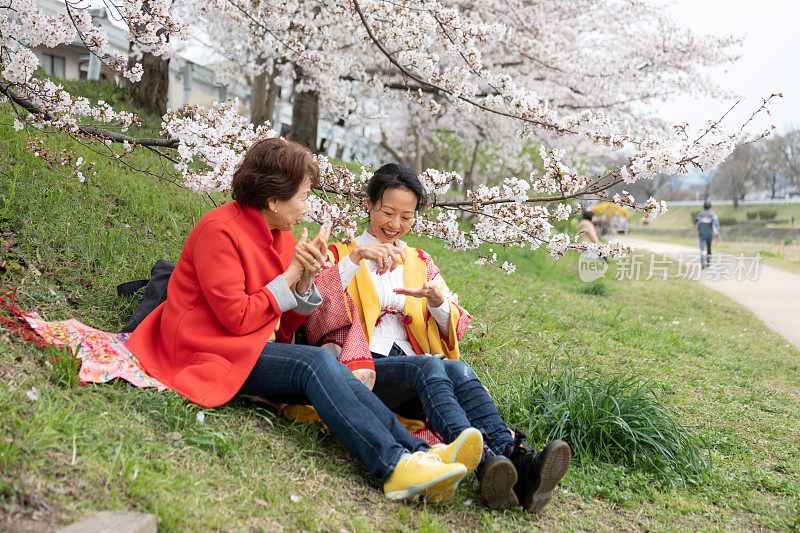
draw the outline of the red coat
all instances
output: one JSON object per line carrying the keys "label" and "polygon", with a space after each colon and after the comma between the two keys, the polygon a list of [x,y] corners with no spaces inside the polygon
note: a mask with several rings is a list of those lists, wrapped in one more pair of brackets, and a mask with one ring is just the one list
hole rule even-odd
{"label": "red coat", "polygon": [[306,317],[292,310],[281,315],[276,299],[265,285],[284,272],[290,263],[297,242],[292,233],[270,229],[260,211],[232,201],[205,214],[190,232],[168,286],[167,300],[154,311],[136,328],[126,344],[149,374],[193,402],[208,407],[218,406],[230,400],[238,391],[250,373],[259,355],[274,332],[279,340],[287,340]]}

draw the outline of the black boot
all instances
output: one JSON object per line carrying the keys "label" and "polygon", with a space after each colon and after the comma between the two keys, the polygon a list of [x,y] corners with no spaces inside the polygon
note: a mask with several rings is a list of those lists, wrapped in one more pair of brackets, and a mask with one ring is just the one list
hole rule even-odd
{"label": "black boot", "polygon": [[519,505],[518,500],[513,489],[517,481],[517,473],[510,459],[503,455],[495,453],[484,443],[484,451],[482,459],[478,466],[476,471],[480,484],[481,493],[490,509],[505,509]]}
{"label": "black boot", "polygon": [[567,472],[571,458],[571,450],[565,441],[557,440],[551,441],[541,452],[531,451],[525,446],[526,436],[523,432],[517,431],[514,443],[508,446],[505,454],[511,461],[517,471],[518,479],[514,487],[514,491],[520,504],[530,512],[539,512],[552,498],[554,489]]}

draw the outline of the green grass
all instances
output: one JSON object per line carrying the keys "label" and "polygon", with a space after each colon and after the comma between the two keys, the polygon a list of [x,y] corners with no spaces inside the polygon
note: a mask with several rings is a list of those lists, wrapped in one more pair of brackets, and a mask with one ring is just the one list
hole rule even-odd
{"label": "green grass", "polygon": [[[800,355],[747,311],[701,286],[685,280],[619,281],[609,276],[591,286],[579,281],[575,256],[556,262],[541,253],[508,252],[505,257],[519,265],[517,275],[472,265],[475,254],[450,252],[436,242],[411,238],[434,256],[448,282],[474,317],[464,342],[463,358],[481,375],[505,418],[518,428],[531,429],[531,444],[541,447],[549,434],[542,421],[570,396],[550,396],[542,403],[542,391],[570,381],[572,396],[626,399],[640,391],[633,415],[651,420],[655,411],[668,415],[666,424],[699,448],[702,459],[711,465],[709,473],[688,484],[657,471],[662,464],[651,449],[635,452],[655,464],[622,458],[614,450],[636,450],[629,442],[613,448],[604,439],[573,437],[594,451],[583,452],[568,473],[555,500],[539,517],[520,511],[492,512],[481,506],[474,477],[464,482],[454,502],[444,506],[386,502],[378,486],[335,439],[315,426],[293,425],[259,405],[239,399],[219,408],[202,410],[172,393],[136,389],[122,382],[83,386],[62,378],[49,353],[21,342],[0,327],[0,524],[9,529],[54,528],[101,509],[121,509],[155,513],[164,531],[204,530],[517,531],[535,529],[727,529],[797,529],[800,525],[800,396]],[[155,259],[176,260],[187,231],[212,205],[202,197],[137,174],[110,160],[98,163],[98,175],[81,184],[29,154],[25,135],[0,124],[0,276],[0,283],[18,286],[21,306],[52,320],[73,317],[95,327],[117,331],[133,311],[135,300],[115,295],[115,284],[146,276]],[[595,394],[598,385],[617,388],[612,396]],[[12,122],[6,108],[0,108],[0,123]],[[46,142],[70,147],[70,143],[54,136]],[[35,386],[39,399],[31,402],[26,393]],[[582,417],[589,399],[576,402]],[[608,402],[599,413],[611,413]]]}
{"label": "green grass", "polygon": [[525,405],[530,411],[523,416],[529,435],[541,442],[559,439],[569,442],[578,460],[626,466],[651,472],[658,481],[696,483],[710,472],[708,463],[700,452],[698,438],[678,421],[679,415],[664,407],[659,397],[661,387],[652,381],[642,380],[631,374],[606,375],[575,369],[573,365],[568,364],[560,373],[551,371],[533,376],[530,383]]}

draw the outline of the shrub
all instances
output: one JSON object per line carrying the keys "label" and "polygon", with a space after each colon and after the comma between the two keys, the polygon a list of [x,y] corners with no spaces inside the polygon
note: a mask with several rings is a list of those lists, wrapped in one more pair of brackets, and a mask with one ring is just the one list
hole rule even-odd
{"label": "shrub", "polygon": [[690,215],[692,223],[694,223],[696,219],[697,215],[700,211],[696,210],[692,211],[690,211]]}
{"label": "shrub", "polygon": [[602,280],[596,280],[588,284],[583,284],[578,288],[578,292],[589,295],[598,296],[607,296],[607,288]]}
{"label": "shrub", "polygon": [[763,220],[774,220],[777,215],[777,211],[773,210],[765,209],[759,209],[758,214],[759,218]]}
{"label": "shrub", "polygon": [[758,212],[756,211],[747,211],[746,214],[747,220],[753,220],[757,218],[758,214]]}
{"label": "shrub", "polygon": [[783,243],[785,245],[789,245],[793,244],[794,240],[794,238],[790,235],[789,235],[784,238]]}
{"label": "shrub", "polygon": [[655,393],[659,386],[636,376],[606,376],[584,370],[574,369],[570,363],[560,374],[553,373],[552,360],[547,372],[533,376],[528,393],[530,412],[528,428],[531,439],[543,442],[558,438],[567,441],[577,457],[648,470],[670,482],[676,479],[691,483],[698,482],[710,472],[710,466],[699,450],[696,437],[677,421],[678,415],[663,405]]}
{"label": "shrub", "polygon": [[737,224],[737,222],[735,216],[726,216],[722,217],[719,217],[719,224],[722,226],[732,226]]}

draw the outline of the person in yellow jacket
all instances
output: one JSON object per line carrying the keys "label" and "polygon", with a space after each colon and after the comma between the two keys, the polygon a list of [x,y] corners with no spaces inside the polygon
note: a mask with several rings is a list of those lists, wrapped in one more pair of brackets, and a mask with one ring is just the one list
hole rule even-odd
{"label": "person in yellow jacket", "polygon": [[388,163],[377,170],[367,185],[367,205],[370,221],[366,231],[349,243],[338,243],[329,247],[327,266],[315,281],[324,301],[308,319],[306,326],[310,342],[333,351],[386,405],[405,418],[426,418],[446,443],[452,442],[465,428],[474,427],[484,432],[484,457],[478,469],[482,493],[491,509],[520,505],[533,512],[538,511],[549,501],[557,484],[567,471],[571,455],[570,447],[562,441],[552,441],[540,452],[527,450],[524,433],[510,431],[482,383],[466,363],[460,361],[458,344],[471,320],[469,313],[457,304],[457,297],[447,286],[429,253],[408,246],[401,238],[410,230],[418,211],[424,203],[424,190],[418,176],[408,167]]}

